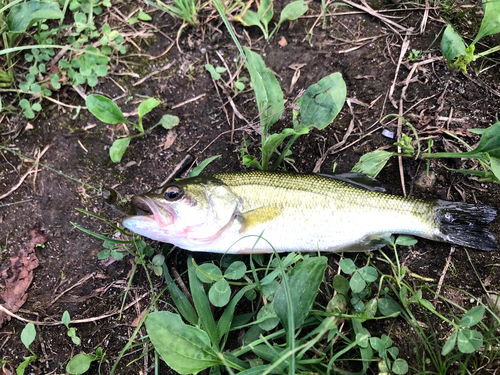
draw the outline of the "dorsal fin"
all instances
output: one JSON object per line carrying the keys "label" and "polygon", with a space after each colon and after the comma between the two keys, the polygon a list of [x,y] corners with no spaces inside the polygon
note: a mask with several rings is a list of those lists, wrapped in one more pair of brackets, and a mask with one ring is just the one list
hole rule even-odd
{"label": "dorsal fin", "polygon": [[321,176],[330,178],[345,182],[358,188],[371,191],[380,192],[386,192],[385,188],[380,184],[380,182],[368,175],[361,173],[343,173],[341,174],[336,174],[332,175],[324,174],[318,174]]}

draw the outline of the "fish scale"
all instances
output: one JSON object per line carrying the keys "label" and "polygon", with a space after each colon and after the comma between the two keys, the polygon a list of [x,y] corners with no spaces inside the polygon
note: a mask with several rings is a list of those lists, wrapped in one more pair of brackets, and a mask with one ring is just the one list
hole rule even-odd
{"label": "fish scale", "polygon": [[484,250],[493,250],[499,248],[495,238],[489,231],[486,225],[496,217],[496,209],[487,206],[427,199],[413,199],[382,193],[374,185],[375,181],[359,174],[323,175],[260,171],[209,174],[175,182],[165,187],[164,192],[168,189],[178,192],[172,196],[150,193],[133,197],[142,207],[149,206],[152,215],[128,217],[124,221],[124,226],[135,232],[154,239],[175,244],[187,250],[238,253],[280,251],[351,251],[374,250],[384,245],[392,234],[409,234]]}

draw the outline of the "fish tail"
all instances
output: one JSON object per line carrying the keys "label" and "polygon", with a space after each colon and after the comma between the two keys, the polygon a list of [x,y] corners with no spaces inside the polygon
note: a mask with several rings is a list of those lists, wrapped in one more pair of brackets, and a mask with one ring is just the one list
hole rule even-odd
{"label": "fish tail", "polygon": [[499,250],[499,246],[495,237],[488,228],[488,224],[496,218],[498,212],[495,208],[485,205],[480,205],[458,202],[450,202],[441,200],[437,200],[435,210],[437,223],[439,231],[437,235],[438,239],[442,241],[485,251]]}

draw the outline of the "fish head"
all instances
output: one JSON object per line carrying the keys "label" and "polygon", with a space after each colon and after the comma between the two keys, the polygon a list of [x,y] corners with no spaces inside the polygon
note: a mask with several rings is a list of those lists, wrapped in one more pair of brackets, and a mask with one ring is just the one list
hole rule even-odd
{"label": "fish head", "polygon": [[139,215],[127,217],[123,221],[123,225],[132,231],[143,236],[159,241],[173,244],[186,249],[195,250],[216,240],[231,223],[235,217],[240,201],[227,185],[216,179],[207,177],[201,178],[192,178],[170,184],[143,195],[137,195],[132,198],[132,203]]}

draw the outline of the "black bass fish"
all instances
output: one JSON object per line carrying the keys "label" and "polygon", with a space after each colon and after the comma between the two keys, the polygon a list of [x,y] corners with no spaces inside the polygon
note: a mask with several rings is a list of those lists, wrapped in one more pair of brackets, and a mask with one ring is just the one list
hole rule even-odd
{"label": "black bass fish", "polygon": [[145,215],[130,216],[123,220],[123,226],[134,232],[152,239],[176,245],[186,250],[229,253],[272,252],[273,247],[277,252],[300,251],[356,251],[373,250],[384,246],[392,234],[406,234],[487,251],[498,250],[498,243],[486,226],[497,216],[497,211],[489,206],[439,200],[405,198],[383,193],[380,187],[373,186],[376,181],[364,175],[352,174],[328,176],[322,175],[259,171],[204,175],[175,182],[147,194],[134,196],[131,203]]}

